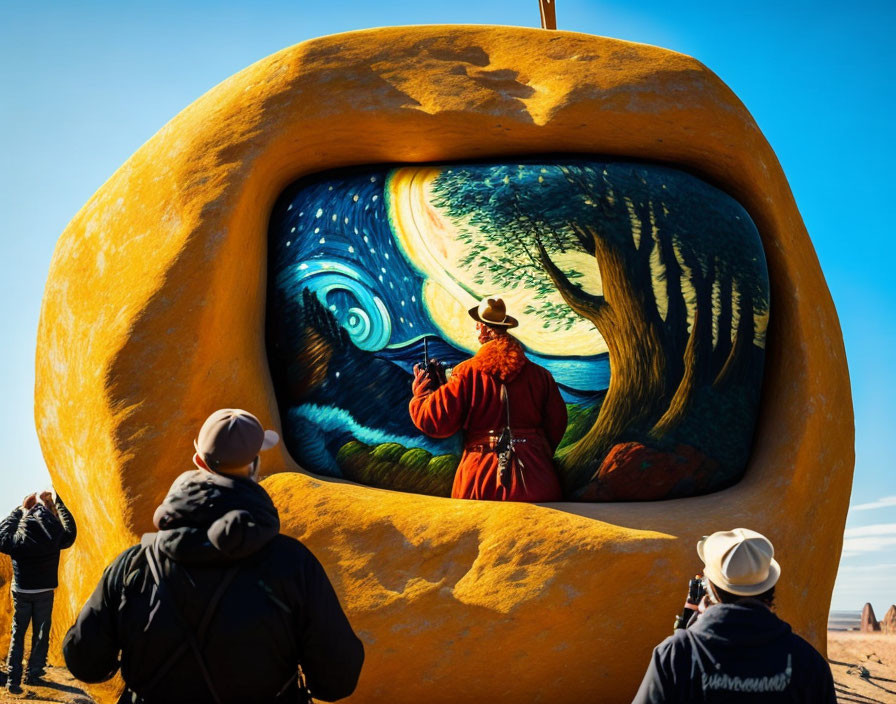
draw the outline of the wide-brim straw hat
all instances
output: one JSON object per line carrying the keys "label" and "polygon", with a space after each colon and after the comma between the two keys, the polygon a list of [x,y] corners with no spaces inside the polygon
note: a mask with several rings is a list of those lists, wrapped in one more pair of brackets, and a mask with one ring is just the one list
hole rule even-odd
{"label": "wide-brim straw hat", "polygon": [[470,308],[468,312],[473,319],[477,321],[492,327],[496,327],[513,328],[518,326],[518,321],[511,316],[507,315],[505,303],[500,297],[484,297],[477,306]]}
{"label": "wide-brim straw hat", "polygon": [[774,547],[768,539],[758,532],[742,528],[737,528],[730,531],[721,531],[702,538],[697,545],[698,555],[705,565],[704,574],[713,584],[730,593],[741,596],[756,596],[767,591],[777,583],[781,573],[780,565],[774,559]]}

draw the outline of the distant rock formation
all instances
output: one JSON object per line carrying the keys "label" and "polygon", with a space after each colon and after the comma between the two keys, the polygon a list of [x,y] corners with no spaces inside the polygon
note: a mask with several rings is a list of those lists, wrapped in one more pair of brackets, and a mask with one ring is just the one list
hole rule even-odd
{"label": "distant rock formation", "polygon": [[881,625],[876,619],[872,605],[870,603],[866,603],[863,608],[861,620],[861,626],[860,630],[863,632],[877,632],[881,630]]}
{"label": "distant rock formation", "polygon": [[879,625],[881,630],[885,633],[896,635],[896,605],[891,605]]}

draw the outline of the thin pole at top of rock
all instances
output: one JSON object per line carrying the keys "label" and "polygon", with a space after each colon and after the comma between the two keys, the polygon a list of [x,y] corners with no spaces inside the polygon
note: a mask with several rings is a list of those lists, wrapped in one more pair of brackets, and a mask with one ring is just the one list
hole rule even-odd
{"label": "thin pole at top of rock", "polygon": [[541,19],[541,25],[543,29],[555,30],[557,29],[556,20],[556,11],[555,0],[539,0]]}

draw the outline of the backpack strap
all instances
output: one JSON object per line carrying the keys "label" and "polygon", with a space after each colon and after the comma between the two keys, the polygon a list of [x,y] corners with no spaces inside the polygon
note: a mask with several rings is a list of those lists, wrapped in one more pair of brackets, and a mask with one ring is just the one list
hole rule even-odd
{"label": "backpack strap", "polygon": [[509,392],[506,384],[502,382],[500,389],[500,398],[505,408],[506,420],[505,428],[500,439],[506,441],[506,449],[499,453],[499,462],[498,481],[499,485],[509,486],[510,476],[513,471],[513,464],[516,463],[519,469],[520,478],[524,491],[528,491],[525,479],[523,462],[514,450],[515,441],[511,426]]}
{"label": "backpack strap", "polygon": [[[159,586],[162,582],[161,569],[155,547],[156,533],[148,533],[141,536],[141,553],[146,562],[151,574],[154,585],[153,593],[150,600],[153,612],[159,607],[159,603],[152,604],[160,601]],[[156,672],[153,678],[144,686],[140,687],[140,693],[141,698],[149,694],[168,673],[173,666],[186,652],[188,648],[188,643],[182,641],[172,652]]]}
{"label": "backpack strap", "polygon": [[506,384],[502,382],[500,390],[500,397],[505,407],[506,417],[506,426],[509,430],[511,427],[510,409],[509,400],[509,395],[508,390]]}
{"label": "backpack strap", "polygon": [[154,595],[160,602],[164,599],[169,601],[180,624],[184,629],[187,640],[179,645],[157,671],[153,678],[145,687],[141,687],[141,696],[145,698],[168,673],[173,666],[186,652],[188,648],[192,650],[197,661],[206,684],[216,704],[222,704],[221,699],[216,690],[202,652],[205,644],[205,637],[215,612],[224,594],[239,570],[239,564],[232,565],[227,571],[209,600],[198,627],[195,631],[185,619],[173,596],[165,578],[158,552],[157,533],[144,534],[141,540],[141,546],[156,588]]}
{"label": "backpack strap", "polygon": [[315,704],[311,693],[307,686],[303,671],[300,666],[295,674],[293,672],[284,684],[274,697],[275,701],[286,695],[292,686],[296,686],[298,691],[298,698],[290,700],[296,704]]}

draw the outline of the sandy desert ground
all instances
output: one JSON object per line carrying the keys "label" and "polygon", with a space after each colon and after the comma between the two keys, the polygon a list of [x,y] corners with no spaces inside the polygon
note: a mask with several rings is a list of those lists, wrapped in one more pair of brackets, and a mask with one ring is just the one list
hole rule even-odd
{"label": "sandy desert ground", "polygon": [[896,635],[847,631],[828,631],[828,655],[834,677],[839,704],[896,703]]}
{"label": "sandy desert ground", "polygon": [[[87,695],[80,687],[78,683],[64,667],[48,667],[46,676],[39,686],[23,685],[23,693],[18,695],[8,695],[4,686],[0,691],[0,703],[6,704],[25,701],[31,704],[43,704],[47,703],[62,704],[94,704],[94,700]],[[1,678],[5,682],[5,675]]]}
{"label": "sandy desert ground", "polygon": [[[868,634],[852,631],[830,631],[828,640],[829,658],[834,678],[839,704],[896,704],[896,635]],[[7,696],[5,688],[0,690],[0,703],[6,703],[26,701],[32,704],[93,704],[93,700],[79,688],[78,684],[63,667],[49,668],[46,683],[41,686],[25,686],[23,695]]]}

